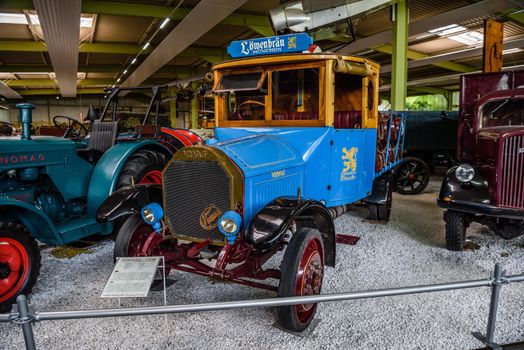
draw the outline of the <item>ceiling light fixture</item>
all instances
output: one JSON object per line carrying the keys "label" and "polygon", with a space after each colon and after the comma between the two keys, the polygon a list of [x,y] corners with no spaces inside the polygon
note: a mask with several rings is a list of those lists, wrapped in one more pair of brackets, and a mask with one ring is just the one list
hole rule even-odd
{"label": "ceiling light fixture", "polygon": [[177,4],[171,11],[168,15],[167,18],[164,19],[160,25],[143,46],[140,53],[133,58],[126,69],[124,71],[122,75],[116,80],[118,84],[121,80],[122,76],[125,75],[130,67],[137,62],[139,55],[151,45],[150,41],[154,39],[157,34],[171,21],[171,18],[179,8],[182,4],[184,0],[180,0]]}
{"label": "ceiling light fixture", "polygon": [[162,23],[159,28],[162,29],[170,22],[170,18],[166,18]]}

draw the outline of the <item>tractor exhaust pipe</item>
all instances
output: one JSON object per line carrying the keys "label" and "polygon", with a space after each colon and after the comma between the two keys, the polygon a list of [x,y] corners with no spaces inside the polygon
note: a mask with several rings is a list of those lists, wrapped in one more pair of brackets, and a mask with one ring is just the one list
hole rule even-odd
{"label": "tractor exhaust pipe", "polygon": [[21,138],[23,140],[30,140],[31,138],[32,111],[35,108],[33,104],[27,103],[20,103],[15,105],[18,110],[19,108],[19,121],[22,127],[22,131]]}

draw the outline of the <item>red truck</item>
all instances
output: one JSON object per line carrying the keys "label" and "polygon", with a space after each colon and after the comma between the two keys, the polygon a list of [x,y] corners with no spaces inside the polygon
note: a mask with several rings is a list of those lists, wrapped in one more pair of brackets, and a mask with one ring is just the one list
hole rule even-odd
{"label": "red truck", "polygon": [[489,73],[465,75],[461,77],[460,108],[458,124],[457,157],[459,165],[450,169],[443,182],[437,204],[446,210],[444,217],[446,224],[446,245],[448,250],[459,251],[464,247],[467,227],[474,221],[487,226],[501,237],[508,239],[514,238],[524,234],[524,70],[498,73]]}

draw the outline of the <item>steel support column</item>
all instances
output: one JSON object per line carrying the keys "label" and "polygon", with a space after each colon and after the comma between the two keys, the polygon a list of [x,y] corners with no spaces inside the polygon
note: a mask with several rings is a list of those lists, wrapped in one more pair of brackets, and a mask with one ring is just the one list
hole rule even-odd
{"label": "steel support column", "polygon": [[198,120],[199,96],[198,93],[195,89],[194,92],[194,96],[192,100],[191,101],[191,128],[194,129],[199,129]]}
{"label": "steel support column", "polygon": [[407,0],[401,0],[392,6],[393,32],[392,71],[391,94],[391,106],[393,110],[404,110],[407,90],[407,69],[408,63],[407,59],[408,47],[408,34],[409,10]]}
{"label": "steel support column", "polygon": [[169,102],[170,106],[170,121],[171,127],[177,128],[177,110],[176,91],[176,87],[169,87],[169,97],[171,98]]}

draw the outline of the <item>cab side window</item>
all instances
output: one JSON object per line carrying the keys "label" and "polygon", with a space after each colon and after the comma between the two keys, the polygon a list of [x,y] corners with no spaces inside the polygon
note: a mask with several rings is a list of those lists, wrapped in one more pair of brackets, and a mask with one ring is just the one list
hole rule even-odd
{"label": "cab side window", "polygon": [[319,103],[320,91],[319,68],[308,68],[306,69],[275,71],[272,72],[272,100],[273,120],[319,120]]}
{"label": "cab side window", "polygon": [[334,118],[334,128],[362,128],[362,77],[360,76],[343,73],[335,73],[335,95]]}

